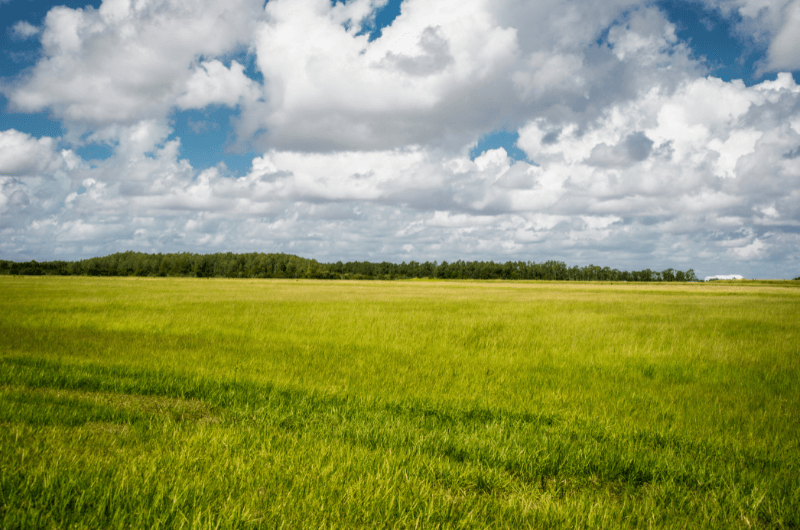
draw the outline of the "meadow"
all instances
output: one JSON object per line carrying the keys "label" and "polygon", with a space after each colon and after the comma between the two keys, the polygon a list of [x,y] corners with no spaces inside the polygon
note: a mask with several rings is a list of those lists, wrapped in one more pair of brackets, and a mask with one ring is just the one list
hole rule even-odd
{"label": "meadow", "polygon": [[0,276],[0,528],[800,528],[800,282],[645,283],[254,280]]}

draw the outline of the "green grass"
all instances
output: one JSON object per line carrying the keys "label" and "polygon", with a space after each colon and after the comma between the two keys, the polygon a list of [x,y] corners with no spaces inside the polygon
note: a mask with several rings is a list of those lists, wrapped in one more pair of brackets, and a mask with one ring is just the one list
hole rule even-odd
{"label": "green grass", "polygon": [[534,528],[799,528],[800,522],[800,288],[799,282],[686,284],[515,283],[503,282],[341,282],[0,276],[0,528],[357,528],[361,527]]}

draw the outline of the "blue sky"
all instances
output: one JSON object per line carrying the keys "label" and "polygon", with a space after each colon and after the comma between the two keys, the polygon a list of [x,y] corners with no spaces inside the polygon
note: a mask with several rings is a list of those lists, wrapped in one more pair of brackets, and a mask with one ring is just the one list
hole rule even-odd
{"label": "blue sky", "polygon": [[800,249],[800,0],[742,0],[559,2],[412,0],[235,0],[225,3],[201,0],[189,6],[172,0],[104,0],[90,3],[0,0],[0,17],[4,22],[0,69],[0,259],[76,259],[132,249],[149,252],[283,251],[326,261],[347,260],[560,259],[572,264],[598,264],[621,268],[693,268],[700,274],[743,274],[749,277],[796,277]]}

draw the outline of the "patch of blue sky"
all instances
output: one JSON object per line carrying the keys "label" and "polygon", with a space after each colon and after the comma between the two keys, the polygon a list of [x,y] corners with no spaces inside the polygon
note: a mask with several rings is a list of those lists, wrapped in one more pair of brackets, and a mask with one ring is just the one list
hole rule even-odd
{"label": "patch of blue sky", "polygon": [[[718,9],[709,9],[705,4],[684,0],[661,0],[657,4],[675,26],[677,36],[689,45],[695,57],[704,57],[710,74],[725,81],[740,79],[748,86],[770,79],[775,79],[776,73],[757,76],[757,64],[764,59],[766,50],[751,39],[747,39],[735,30],[741,19],[735,10],[727,17]],[[794,72],[795,79],[800,80],[800,72]]]}
{"label": "patch of blue sky", "polygon": [[234,139],[230,136],[233,129],[231,122],[239,114],[240,110],[219,106],[210,106],[202,110],[196,110],[176,111],[171,117],[173,131],[168,139],[180,138],[181,145],[179,154],[179,158],[188,160],[195,169],[200,170],[215,166],[222,162],[233,175],[244,175],[250,168],[252,160],[258,154],[249,150],[242,152],[233,152],[232,147]]}
{"label": "patch of blue sky", "polygon": [[73,150],[84,160],[89,161],[94,161],[105,160],[113,155],[113,147],[105,144],[86,144]]}
{"label": "patch of blue sky", "polygon": [[[2,23],[0,30],[0,83],[9,83],[16,77],[24,74],[24,70],[32,67],[40,57],[41,47],[38,34],[24,38],[15,32],[14,28],[17,23],[24,22],[40,29],[48,12],[57,5],[73,8],[100,7],[101,0],[88,1],[84,0],[13,0],[0,4],[0,19]],[[52,120],[47,112],[31,113],[17,113],[10,109],[7,98],[0,96],[0,130],[16,129],[36,137],[58,137],[64,135],[64,129],[60,121]]]}
{"label": "patch of blue sky", "polygon": [[516,132],[511,132],[504,130],[499,130],[483,136],[478,142],[476,146],[471,149],[469,155],[471,160],[473,160],[487,151],[501,147],[505,150],[509,157],[516,161],[525,161],[532,163],[524,152],[517,147],[516,143],[520,135]]}
{"label": "patch of blue sky", "polygon": [[255,54],[250,52],[249,48],[241,47],[223,56],[216,57],[200,58],[203,59],[215,59],[221,61],[228,69],[233,61],[235,61],[244,66],[244,74],[260,84],[264,84],[264,77],[257,65],[257,58]]}
{"label": "patch of blue sky", "polygon": [[[368,34],[368,41],[371,42],[381,37],[383,28],[390,26],[401,12],[401,8],[402,0],[388,0],[388,2],[376,10],[373,17],[369,17],[362,22],[361,28],[357,35]],[[341,3],[345,3],[341,0],[332,0],[332,4]]]}
{"label": "patch of blue sky", "polygon": [[0,95],[0,131],[4,130],[15,129],[35,137],[40,138],[44,136],[55,137],[61,137],[65,132],[61,122],[52,119],[45,113],[19,113],[9,112],[8,107],[8,99]]}
{"label": "patch of blue sky", "polygon": [[400,15],[402,0],[389,0],[385,6],[378,10],[375,16],[373,27],[369,34],[369,40],[370,42],[382,36],[382,29],[391,25],[396,18]]}
{"label": "patch of blue sky", "polygon": [[[171,117],[173,131],[168,139],[180,138],[181,144],[179,157],[188,160],[195,169],[200,170],[215,166],[223,162],[230,173],[239,176],[246,174],[251,166],[252,159],[259,154],[251,150],[237,152],[232,150],[234,139],[231,135],[234,129],[233,124],[241,109],[215,105],[199,110],[174,111]],[[245,47],[242,47],[221,57],[200,58],[199,60],[210,59],[217,59],[229,68],[234,60],[245,67],[244,74],[259,84],[264,84],[264,77],[257,65],[255,54]]]}

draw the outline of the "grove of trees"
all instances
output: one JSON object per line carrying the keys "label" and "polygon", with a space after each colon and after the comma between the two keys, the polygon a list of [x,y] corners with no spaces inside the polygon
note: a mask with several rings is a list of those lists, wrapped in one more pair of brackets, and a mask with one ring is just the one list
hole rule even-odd
{"label": "grove of trees", "polygon": [[693,270],[682,271],[669,268],[662,271],[625,271],[592,265],[568,267],[564,262],[550,260],[544,262],[522,261],[499,263],[491,261],[420,262],[412,261],[397,264],[393,263],[349,262],[323,263],[289,254],[235,253],[200,254],[188,253],[149,254],[130,251],[78,261],[18,262],[0,260],[0,274],[25,275],[69,275],[116,276],[258,278],[368,279],[405,279],[414,278],[601,281],[670,282],[698,281]]}

